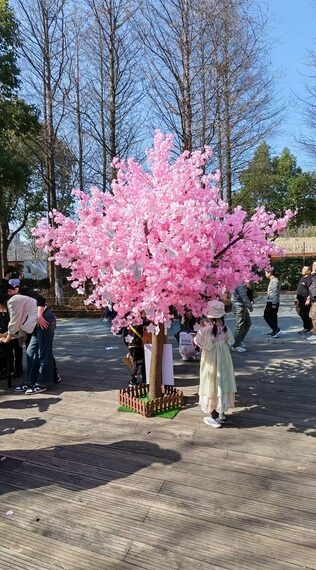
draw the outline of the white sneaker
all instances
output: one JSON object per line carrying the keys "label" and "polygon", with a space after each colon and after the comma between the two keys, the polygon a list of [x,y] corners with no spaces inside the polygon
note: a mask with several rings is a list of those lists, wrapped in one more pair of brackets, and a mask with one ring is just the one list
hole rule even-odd
{"label": "white sneaker", "polygon": [[238,347],[232,347],[230,348],[234,351],[240,352],[238,353],[243,353],[247,351],[247,349],[241,346],[236,346]]}
{"label": "white sneaker", "polygon": [[315,341],[316,339],[316,335],[312,334],[314,335],[312,335],[308,337],[305,338],[309,341]]}
{"label": "white sneaker", "polygon": [[209,426],[215,428],[220,428],[221,426],[221,422],[217,419],[215,419],[210,416],[208,417],[204,417],[204,423]]}

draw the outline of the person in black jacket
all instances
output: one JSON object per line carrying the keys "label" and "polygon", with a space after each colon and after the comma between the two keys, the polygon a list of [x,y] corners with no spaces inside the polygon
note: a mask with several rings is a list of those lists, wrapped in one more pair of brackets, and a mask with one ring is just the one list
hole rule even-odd
{"label": "person in black jacket", "polygon": [[141,378],[141,383],[146,383],[145,359],[143,343],[144,325],[131,325],[123,329],[123,338],[125,343],[128,348],[129,353],[132,359],[131,377],[129,382],[129,386],[135,386],[138,382],[138,378]]}
{"label": "person in black jacket", "polygon": [[[14,369],[14,363],[13,346],[11,342],[7,345],[0,345],[0,377],[8,376],[7,375],[9,371],[7,366],[9,366],[11,374]],[[10,319],[9,313],[7,307],[7,287],[3,281],[0,286],[0,335],[1,335],[7,332]]]}
{"label": "person in black jacket", "polygon": [[310,311],[310,305],[306,303],[309,296],[309,288],[311,281],[311,267],[307,266],[304,266],[301,272],[302,276],[299,281],[297,287],[297,292],[296,296],[295,303],[296,310],[302,321],[303,325],[303,330],[299,331],[299,334],[309,333],[313,328],[312,320],[309,315]]}

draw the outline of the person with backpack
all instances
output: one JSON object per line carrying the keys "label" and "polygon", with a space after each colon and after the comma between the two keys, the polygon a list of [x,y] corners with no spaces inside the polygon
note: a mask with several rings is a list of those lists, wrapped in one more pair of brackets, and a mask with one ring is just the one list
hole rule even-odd
{"label": "person with backpack", "polygon": [[309,295],[306,302],[310,309],[310,315],[313,327],[312,330],[312,335],[306,338],[309,341],[316,341],[316,261],[314,261],[312,265],[312,271],[310,277],[310,281],[308,289],[309,289]]}

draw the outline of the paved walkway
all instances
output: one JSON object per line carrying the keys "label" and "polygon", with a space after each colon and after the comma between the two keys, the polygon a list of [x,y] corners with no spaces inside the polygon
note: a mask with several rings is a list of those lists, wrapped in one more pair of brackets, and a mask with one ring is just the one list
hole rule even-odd
{"label": "paved walkway", "polygon": [[0,570],[131,570],[136,568],[158,570],[217,570],[221,569],[274,570],[316,569],[316,447],[315,443],[316,347],[297,334],[301,325],[288,296],[284,296],[279,320],[284,333],[278,340],[266,337],[267,329],[262,319],[263,303],[257,302],[253,318],[254,325],[249,336],[249,351],[244,354],[233,354],[238,382],[238,405],[224,429],[214,430],[204,425],[197,403],[198,363],[181,363],[175,350],[176,385],[183,387],[186,397],[186,408],[173,420],[149,419],[116,411],[117,389],[126,384],[127,374],[121,362],[124,351],[121,339],[111,336],[108,327],[100,320],[59,320],[55,351],[64,381],[50,393],[27,397],[2,391],[0,405],[0,451],[7,456],[0,464]]}

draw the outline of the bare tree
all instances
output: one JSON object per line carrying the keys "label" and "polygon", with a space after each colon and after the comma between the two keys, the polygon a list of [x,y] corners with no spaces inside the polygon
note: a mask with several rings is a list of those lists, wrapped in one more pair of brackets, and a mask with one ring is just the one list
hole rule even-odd
{"label": "bare tree", "polygon": [[[65,144],[63,138],[62,127],[66,111],[66,104],[70,88],[69,69],[69,43],[67,31],[67,24],[69,0],[30,0],[26,3],[22,0],[15,0],[17,7],[17,12],[20,22],[20,28],[22,36],[22,56],[27,67],[26,77],[29,91],[29,95],[41,111],[43,126],[42,135],[38,149],[38,157],[42,166],[41,170],[44,184],[47,191],[48,210],[58,207],[58,193],[56,171],[56,151],[58,138]],[[61,302],[61,281],[56,268],[51,264],[50,270],[51,283],[55,288],[55,295],[57,302]]]}
{"label": "bare tree", "polygon": [[113,158],[117,156],[124,157],[133,149],[141,137],[142,127],[139,114],[139,104],[143,96],[142,83],[138,67],[140,55],[138,38],[133,29],[135,15],[138,5],[138,0],[85,0],[88,23],[88,29],[85,38],[85,56],[89,62],[89,71],[90,81],[87,87],[86,96],[88,103],[84,119],[84,129],[92,144],[93,151],[90,165],[95,178],[100,182],[103,190],[110,190],[110,185],[116,173],[114,168],[111,164]]}
{"label": "bare tree", "polygon": [[222,174],[221,185],[224,197],[230,204],[234,181],[249,155],[250,149],[277,125],[280,117],[280,107],[275,105],[273,81],[267,58],[268,42],[266,30],[268,21],[251,0],[147,0],[144,5],[140,33],[144,46],[151,104],[154,112],[154,124],[163,126],[175,133],[180,150],[193,150],[207,144],[213,145]]}
{"label": "bare tree", "polygon": [[176,135],[176,142],[179,149],[192,151],[194,146],[193,135],[193,124],[198,105],[196,78],[200,70],[197,56],[199,49],[203,49],[203,44],[200,40],[201,29],[197,25],[195,0],[148,0],[143,4],[142,16],[139,25],[140,36],[144,46],[145,66],[149,88],[148,93],[151,102],[154,119],[151,124],[159,124]]}
{"label": "bare tree", "polygon": [[234,181],[247,160],[251,149],[278,126],[282,118],[280,105],[275,99],[275,77],[270,69],[267,54],[269,46],[267,35],[268,18],[259,11],[255,10],[255,4],[244,0],[232,0],[228,2],[222,0],[222,6],[218,14],[217,27],[211,26],[210,31],[215,31],[214,45],[216,46],[216,68],[218,101],[217,110],[217,151],[221,164],[223,195],[226,201],[231,204]]}
{"label": "bare tree", "polygon": [[308,61],[309,71],[308,83],[306,86],[307,95],[305,100],[299,102],[303,104],[303,112],[307,129],[307,133],[298,141],[302,147],[312,159],[314,162],[316,155],[316,139],[315,135],[316,131],[316,50],[311,50],[309,53],[309,57]]}

